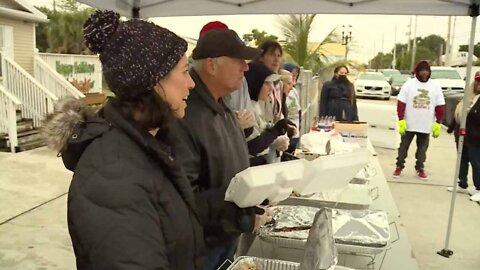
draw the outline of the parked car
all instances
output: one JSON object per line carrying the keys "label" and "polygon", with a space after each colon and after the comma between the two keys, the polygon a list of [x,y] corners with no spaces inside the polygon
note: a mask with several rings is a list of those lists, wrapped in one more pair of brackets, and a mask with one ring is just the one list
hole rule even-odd
{"label": "parked car", "polygon": [[379,72],[366,72],[358,74],[357,78],[354,84],[355,90],[357,97],[375,97],[382,98],[386,100],[390,99],[391,87],[383,75]]}
{"label": "parked car", "polygon": [[387,81],[391,81],[390,80],[393,75],[399,75],[401,74],[399,70],[395,69],[385,69],[381,70],[382,75],[383,74]]}
{"label": "parked car", "polygon": [[390,80],[389,82],[391,86],[391,94],[392,96],[396,96],[398,95],[401,88],[406,81],[411,78],[411,76],[406,74],[402,74],[398,75],[393,75]]}
{"label": "parked car", "polygon": [[463,93],[465,88],[465,81],[461,77],[457,70],[454,68],[450,67],[432,66],[431,69],[431,79],[435,81],[441,87],[444,94],[457,93]]}

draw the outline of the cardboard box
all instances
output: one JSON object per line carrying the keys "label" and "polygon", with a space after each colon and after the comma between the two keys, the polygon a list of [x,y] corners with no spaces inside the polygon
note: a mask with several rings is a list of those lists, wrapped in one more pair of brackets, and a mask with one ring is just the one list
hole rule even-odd
{"label": "cardboard box", "polygon": [[362,147],[367,147],[368,131],[368,124],[365,122],[352,122],[340,121],[335,123],[335,129],[337,133],[341,135],[344,142],[353,143],[358,143]]}

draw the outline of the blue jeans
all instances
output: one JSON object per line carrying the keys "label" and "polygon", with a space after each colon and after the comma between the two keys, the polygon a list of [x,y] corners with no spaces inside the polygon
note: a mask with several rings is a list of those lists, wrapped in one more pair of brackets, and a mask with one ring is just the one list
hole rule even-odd
{"label": "blue jeans", "polygon": [[459,187],[464,188],[468,188],[467,178],[468,176],[469,162],[469,158],[468,147],[464,145],[463,145],[461,158],[459,171],[459,175],[458,179],[459,179],[458,183]]}
{"label": "blue jeans", "polygon": [[480,148],[474,147],[468,147],[468,154],[470,163],[472,167],[472,170],[473,180],[476,190],[480,190]]}
{"label": "blue jeans", "polygon": [[[208,249],[206,253],[206,257],[204,266],[202,270],[217,270],[227,259],[233,262],[236,248],[237,244],[237,241],[233,241],[235,242],[229,244]],[[226,263],[221,269],[224,270],[228,268],[230,264]]]}

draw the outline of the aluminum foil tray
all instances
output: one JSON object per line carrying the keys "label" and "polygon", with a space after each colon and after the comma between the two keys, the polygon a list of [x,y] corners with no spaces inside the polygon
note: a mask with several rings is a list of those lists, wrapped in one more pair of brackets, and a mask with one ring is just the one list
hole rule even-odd
{"label": "aluminum foil tray", "polygon": [[[334,234],[335,244],[339,253],[350,253],[377,254],[382,252],[389,247],[390,231],[386,212],[379,210],[351,210],[331,209],[332,213],[332,225]],[[262,241],[271,243],[279,247],[299,249],[304,249],[309,232],[308,225],[312,225],[315,213],[320,209],[316,208],[301,206],[278,206],[273,210],[275,223],[260,228],[257,232]],[[275,228],[301,228],[305,226],[305,230],[297,230],[288,232],[275,230]]]}
{"label": "aluminum foil tray", "polygon": [[[227,270],[243,270],[242,265],[253,265],[257,268],[255,270],[299,270],[299,263],[285,261],[270,259],[251,257],[242,256],[237,258],[233,263]],[[353,270],[352,268],[348,268],[343,266],[336,265],[330,270]],[[247,269],[249,268],[244,268]]]}
{"label": "aluminum foil tray", "polygon": [[280,205],[278,206],[272,207],[273,213],[273,222],[270,223],[258,229],[257,234],[261,237],[275,237],[293,239],[300,239],[306,241],[316,213],[320,210],[319,208],[303,206],[298,206]]}
{"label": "aluminum foil tray", "polygon": [[390,237],[390,230],[386,212],[379,210],[348,210],[332,209],[332,225],[336,244],[368,247],[375,248],[385,248],[388,244]]}
{"label": "aluminum foil tray", "polygon": [[[251,270],[252,268],[255,270],[296,270],[300,267],[298,263],[291,262],[278,260],[268,259],[253,257],[238,257],[233,263],[227,270]],[[245,266],[251,266],[249,268]]]}
{"label": "aluminum foil tray", "polygon": [[289,205],[297,205],[315,207],[319,208],[326,207],[330,208],[351,210],[355,209],[357,210],[368,209],[374,200],[376,200],[379,196],[379,192],[377,187],[370,187],[369,185],[361,184],[349,184],[346,188],[327,192],[319,193],[303,196],[291,196],[280,204]]}

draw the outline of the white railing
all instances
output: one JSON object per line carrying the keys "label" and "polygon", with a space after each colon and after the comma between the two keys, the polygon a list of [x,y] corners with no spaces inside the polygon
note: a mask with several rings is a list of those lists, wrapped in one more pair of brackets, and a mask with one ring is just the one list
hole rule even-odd
{"label": "white railing", "polygon": [[34,127],[41,127],[43,121],[47,115],[49,113],[53,112],[53,105],[58,99],[55,95],[38,82],[27,72],[12,60],[8,57],[2,57],[2,65],[3,85],[6,90],[7,91],[18,98],[23,103],[19,107],[22,111],[22,116],[25,118],[29,118],[33,119]]}
{"label": "white railing", "polygon": [[9,145],[12,153],[16,152],[15,151],[15,147],[18,146],[17,132],[16,115],[16,107],[22,104],[20,100],[13,95],[6,91],[4,87],[0,84],[0,133],[8,134],[9,141]]}
{"label": "white railing", "polygon": [[67,97],[71,96],[75,98],[82,98],[86,96],[76,88],[61,75],[45,62],[38,55],[34,57],[34,76],[37,81],[42,85],[53,93],[56,97],[61,98]]}
{"label": "white railing", "polygon": [[37,53],[38,56],[50,67],[69,81],[77,80],[79,83],[89,79],[93,84],[92,89],[88,92],[94,93],[102,91],[102,66],[98,56],[96,55],[79,55],[65,54],[43,53]]}

